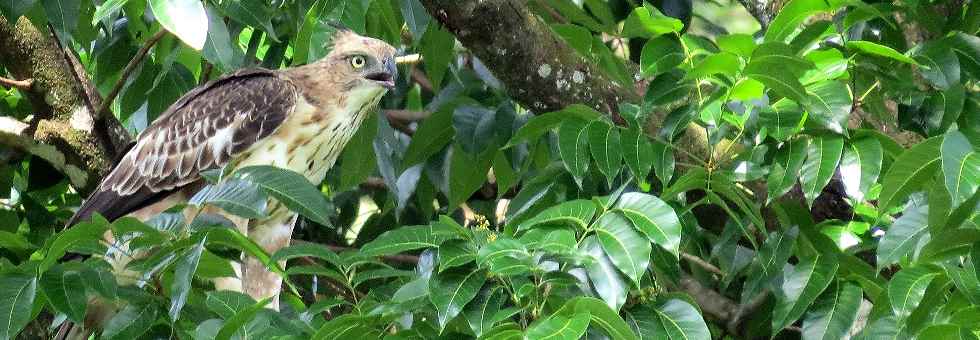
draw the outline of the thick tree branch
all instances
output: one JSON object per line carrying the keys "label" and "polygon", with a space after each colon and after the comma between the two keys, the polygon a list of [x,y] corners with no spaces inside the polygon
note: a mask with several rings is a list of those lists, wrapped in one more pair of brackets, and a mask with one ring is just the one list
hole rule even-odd
{"label": "thick tree branch", "polygon": [[[94,188],[102,174],[108,171],[112,161],[120,150],[109,136],[124,131],[117,120],[109,114],[104,117],[96,116],[90,106],[85,84],[81,84],[58,43],[50,34],[40,30],[24,17],[12,23],[0,15],[0,62],[13,78],[34,80],[26,95],[36,112],[33,120],[19,131],[4,131],[1,143],[7,144],[36,155],[51,162],[53,166],[64,171],[76,189],[83,194]],[[25,137],[31,137],[33,143],[25,143]]]}
{"label": "thick tree branch", "polygon": [[529,11],[525,0],[495,0],[473,1],[445,0],[421,0],[428,12],[450,31],[504,83],[507,93],[525,107],[537,112],[546,112],[559,110],[573,103],[586,104],[600,111],[615,114],[621,102],[639,102],[639,95],[629,88],[629,84],[617,84],[593,63],[577,53],[536,16]]}

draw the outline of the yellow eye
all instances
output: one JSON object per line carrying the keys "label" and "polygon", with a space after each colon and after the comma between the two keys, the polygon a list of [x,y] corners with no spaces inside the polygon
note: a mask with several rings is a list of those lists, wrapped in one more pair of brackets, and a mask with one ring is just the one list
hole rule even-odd
{"label": "yellow eye", "polygon": [[366,61],[364,57],[359,55],[354,55],[350,60],[351,65],[355,68],[358,69],[364,67],[366,63]]}

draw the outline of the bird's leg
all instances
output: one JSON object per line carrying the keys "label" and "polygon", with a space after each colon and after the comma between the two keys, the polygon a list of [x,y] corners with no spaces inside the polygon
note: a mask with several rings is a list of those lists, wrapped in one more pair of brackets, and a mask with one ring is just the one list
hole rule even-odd
{"label": "bird's leg", "polygon": [[[260,300],[268,297],[272,298],[267,307],[278,311],[278,296],[280,292],[283,278],[271,271],[263,263],[250,256],[245,258],[242,269],[243,275],[242,283],[244,292],[256,300]],[[269,218],[252,224],[248,233],[248,237],[253,240],[267,252],[273,254],[280,249],[289,245],[293,227],[297,218],[296,214],[273,214]],[[280,261],[280,266],[284,266],[286,261]]]}

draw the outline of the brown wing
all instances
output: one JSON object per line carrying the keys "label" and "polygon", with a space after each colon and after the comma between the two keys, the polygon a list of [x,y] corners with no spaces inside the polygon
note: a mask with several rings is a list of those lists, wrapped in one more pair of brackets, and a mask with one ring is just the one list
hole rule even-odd
{"label": "brown wing", "polygon": [[133,146],[69,221],[68,226],[87,219],[96,211],[111,221],[141,207],[152,203],[163,195],[198,180],[202,171],[221,167],[257,141],[269,135],[278,128],[295,106],[298,96],[296,87],[273,71],[261,69],[251,69],[240,71],[197,88],[184,95],[139,136]]}

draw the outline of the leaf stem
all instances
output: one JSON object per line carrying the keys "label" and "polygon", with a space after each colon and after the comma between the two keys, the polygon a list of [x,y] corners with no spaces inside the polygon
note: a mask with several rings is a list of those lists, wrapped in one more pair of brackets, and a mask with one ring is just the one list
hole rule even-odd
{"label": "leaf stem", "polygon": [[149,50],[168,32],[165,30],[160,30],[147,40],[130,62],[125,66],[118,80],[102,102],[101,106],[96,110],[95,115],[99,116],[108,109],[123,87],[131,74],[147,55]]}

